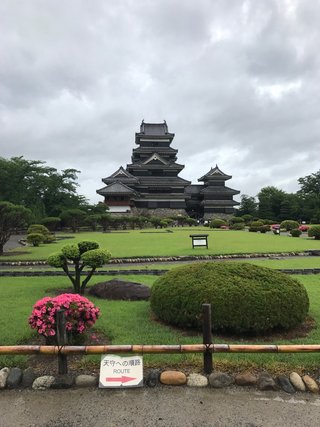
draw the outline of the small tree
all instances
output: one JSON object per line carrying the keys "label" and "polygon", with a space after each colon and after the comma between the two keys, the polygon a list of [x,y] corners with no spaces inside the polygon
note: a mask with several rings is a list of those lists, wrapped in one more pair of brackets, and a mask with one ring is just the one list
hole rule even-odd
{"label": "small tree", "polygon": [[99,225],[101,215],[97,214],[90,214],[92,215],[88,215],[85,219],[84,222],[91,227],[92,231],[96,231],[97,229],[98,223]]}
{"label": "small tree", "polygon": [[39,233],[31,233],[27,235],[27,242],[31,244],[35,247],[37,247],[44,241],[44,237],[43,234]]}
{"label": "small tree", "polygon": [[[62,268],[72,283],[73,284],[74,292],[83,295],[87,284],[97,268],[101,267],[110,259],[111,255],[108,251],[100,249],[98,243],[90,241],[82,241],[78,243],[64,246],[59,253],[52,254],[47,261],[49,265],[58,268]],[[86,266],[90,268],[84,280],[81,283],[81,274]],[[73,272],[69,266],[71,262],[74,267]]]}
{"label": "small tree", "polygon": [[61,219],[58,217],[46,217],[41,220],[41,224],[45,226],[52,232],[56,231],[61,222]]}
{"label": "small tree", "polygon": [[186,221],[189,226],[193,226],[197,225],[197,220],[193,218],[189,217],[186,219]]}
{"label": "small tree", "polygon": [[78,230],[84,219],[86,215],[86,214],[83,210],[79,209],[70,209],[62,212],[60,216],[63,223],[67,226],[71,227],[71,228],[74,233]]}
{"label": "small tree", "polygon": [[0,255],[3,254],[3,249],[5,244],[16,229],[20,227],[24,227],[30,219],[31,215],[31,211],[23,206],[19,205],[15,205],[11,203],[7,202],[0,202]]}
{"label": "small tree", "polygon": [[112,219],[113,220],[110,214],[104,213],[100,215],[100,217],[99,222],[102,227],[104,233],[112,223]]}

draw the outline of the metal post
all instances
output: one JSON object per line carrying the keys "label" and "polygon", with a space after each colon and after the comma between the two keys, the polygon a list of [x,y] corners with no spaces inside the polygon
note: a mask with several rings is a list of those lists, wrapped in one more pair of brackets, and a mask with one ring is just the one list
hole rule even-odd
{"label": "metal post", "polygon": [[[203,324],[203,344],[207,345],[208,346],[213,343],[212,342],[212,327],[211,308],[211,304],[202,304]],[[207,348],[203,354],[204,370],[205,374],[210,374],[213,370],[213,355],[211,350]]]}
{"label": "metal post", "polygon": [[[62,310],[57,310],[56,314],[57,336],[57,343],[59,347],[66,345],[67,345],[66,321],[65,316],[65,310],[61,309]],[[59,352],[58,355],[58,373],[61,374],[67,374],[68,372],[67,360],[67,356]]]}

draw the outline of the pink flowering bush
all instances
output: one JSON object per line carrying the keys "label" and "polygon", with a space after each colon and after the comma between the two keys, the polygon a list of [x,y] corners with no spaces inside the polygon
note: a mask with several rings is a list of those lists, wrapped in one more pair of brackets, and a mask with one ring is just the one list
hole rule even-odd
{"label": "pink flowering bush", "polygon": [[94,304],[84,297],[77,294],[62,294],[56,297],[45,297],[35,303],[32,313],[29,319],[29,323],[32,329],[37,329],[38,333],[46,337],[51,337],[56,335],[56,326],[55,315],[58,309],[65,309],[66,323],[66,328],[68,335],[79,335],[85,333],[87,329],[93,326],[100,314],[100,309],[94,306]]}

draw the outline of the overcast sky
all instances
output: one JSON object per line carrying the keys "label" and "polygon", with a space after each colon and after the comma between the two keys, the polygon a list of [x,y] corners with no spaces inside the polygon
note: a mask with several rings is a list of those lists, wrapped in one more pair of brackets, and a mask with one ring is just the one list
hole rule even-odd
{"label": "overcast sky", "polygon": [[178,149],[178,163],[186,165],[180,176],[197,184],[197,179],[217,164],[222,171],[234,177],[226,184],[248,195],[256,195],[261,188],[272,185],[292,193],[298,189],[297,178],[319,171],[320,97],[320,0],[247,0],[70,0],[66,1],[44,0],[2,0],[0,6],[0,157],[22,156],[31,160],[43,160],[60,171],[67,168],[79,169],[79,192],[95,203],[103,200],[95,191],[103,186],[102,178],[111,175],[119,166],[129,164],[142,118],[147,122],[161,122],[165,119],[171,132],[176,135],[171,147]]}

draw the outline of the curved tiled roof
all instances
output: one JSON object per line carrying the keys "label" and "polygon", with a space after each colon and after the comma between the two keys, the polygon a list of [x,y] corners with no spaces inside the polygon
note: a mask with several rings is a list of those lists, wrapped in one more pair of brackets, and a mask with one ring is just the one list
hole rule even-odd
{"label": "curved tiled roof", "polygon": [[97,193],[101,195],[114,194],[120,194],[118,193],[125,194],[135,194],[135,191],[124,184],[120,182],[114,182],[101,189],[96,191]]}

